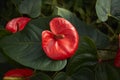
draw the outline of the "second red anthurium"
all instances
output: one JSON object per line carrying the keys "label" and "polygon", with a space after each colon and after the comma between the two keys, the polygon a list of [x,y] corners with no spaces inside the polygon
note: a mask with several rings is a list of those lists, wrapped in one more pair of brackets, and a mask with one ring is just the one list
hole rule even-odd
{"label": "second red anthurium", "polygon": [[14,69],[10,70],[4,74],[3,80],[31,80],[29,78],[33,75],[34,71],[31,69],[25,68],[21,68],[23,69]]}
{"label": "second red anthurium", "polygon": [[31,19],[27,17],[17,17],[19,18],[15,18],[9,21],[6,26],[6,30],[11,31],[9,32],[15,33],[19,31],[23,30],[26,25]]}
{"label": "second red anthurium", "polygon": [[63,60],[69,58],[74,55],[76,50],[77,50],[79,41],[79,36],[77,31],[73,25],[67,20],[63,18],[59,17],[55,17],[57,18],[53,18],[50,22],[50,30],[52,31],[47,30],[43,31],[42,34],[42,47],[44,51],[48,57],[54,60]]}

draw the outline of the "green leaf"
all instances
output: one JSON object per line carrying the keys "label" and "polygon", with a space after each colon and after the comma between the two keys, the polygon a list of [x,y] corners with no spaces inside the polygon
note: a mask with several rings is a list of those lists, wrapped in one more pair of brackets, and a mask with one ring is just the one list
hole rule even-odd
{"label": "green leaf", "polygon": [[40,72],[36,74],[31,77],[30,76],[30,80],[52,80],[47,74]]}
{"label": "green leaf", "polygon": [[34,18],[38,17],[41,13],[41,6],[42,0],[33,0],[35,1],[31,0],[23,0],[20,5],[19,8],[20,13],[29,15],[30,17]]}
{"label": "green leaf", "polygon": [[2,63],[6,62],[6,60],[1,51],[0,52],[0,63]]}
{"label": "green leaf", "polygon": [[2,28],[0,28],[1,29],[0,32],[0,39],[4,38],[6,36],[10,35],[10,33],[4,29]]}
{"label": "green leaf", "polygon": [[[54,78],[53,80],[68,80],[66,79],[70,77],[64,72],[59,72]],[[70,78],[70,80],[71,80],[71,79]]]}
{"label": "green leaf", "polygon": [[111,15],[112,15],[119,20],[120,20],[120,1],[118,0],[112,0],[111,5]]}
{"label": "green leaf", "polygon": [[93,71],[92,71],[88,68],[82,68],[80,69],[74,73],[70,75],[66,74],[65,72],[61,72],[56,75],[54,79],[55,80],[94,80],[94,75]]}
{"label": "green leaf", "polygon": [[102,48],[106,47],[109,43],[109,38],[104,34],[91,26],[87,25],[78,19],[74,14],[67,10],[63,8],[55,7],[53,14],[53,15],[57,15],[63,17],[71,22],[76,28],[78,32],[80,37],[84,36],[88,36],[92,38],[95,42],[95,43],[97,46],[97,48]]}
{"label": "green leaf", "polygon": [[119,80],[120,78],[120,76],[118,75],[120,75],[116,68],[111,65],[107,63],[101,63],[97,65],[95,69],[95,77],[96,79],[94,80]]}
{"label": "green leaf", "polygon": [[96,5],[96,12],[98,17],[100,21],[104,22],[107,21],[109,16],[111,16],[115,17],[115,18],[120,20],[120,8],[119,4],[120,6],[120,1],[118,0],[97,0]]}
{"label": "green leaf", "polygon": [[70,74],[74,73],[75,72],[81,68],[79,67],[91,66],[95,65],[97,62],[97,50],[94,43],[90,38],[86,37],[85,37],[81,39],[81,42],[79,48],[77,52],[69,61],[69,63],[66,69],[67,69],[67,73]]}
{"label": "green leaf", "polygon": [[[55,71],[57,71],[63,69],[66,65],[67,61],[66,60],[56,61],[52,60],[46,56],[46,55],[43,50],[41,46],[41,35],[42,31],[46,28],[44,27],[48,28],[48,26],[47,26],[43,24],[42,24],[38,26],[34,25],[34,20],[28,23],[28,24],[23,31],[17,33],[9,36],[7,36],[0,40],[0,48],[2,48],[2,49],[7,56],[8,56],[19,63],[25,66],[40,70]],[[43,19],[40,18],[35,20],[36,21],[39,23],[39,22],[44,23],[45,19],[46,21],[46,22],[50,19],[48,18]],[[47,22],[46,24],[48,24]]]}
{"label": "green leaf", "polygon": [[108,19],[108,15],[110,15],[111,1],[112,0],[97,0],[96,5],[96,12],[98,16],[99,19],[104,22],[105,21]]}

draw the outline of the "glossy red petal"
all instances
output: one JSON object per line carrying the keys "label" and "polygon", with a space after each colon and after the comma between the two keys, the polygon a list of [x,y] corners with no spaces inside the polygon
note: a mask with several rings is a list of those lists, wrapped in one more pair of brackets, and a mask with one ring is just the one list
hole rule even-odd
{"label": "glossy red petal", "polygon": [[26,17],[17,17],[19,18],[15,18],[8,22],[6,26],[6,30],[11,31],[9,32],[16,33],[18,31],[19,31],[23,30],[26,25],[31,19]]}
{"label": "glossy red petal", "polygon": [[[66,59],[70,57],[74,54],[78,47],[79,37],[79,36],[75,28],[70,22],[63,18],[58,17],[53,19],[50,21],[50,26],[51,32],[49,31],[51,33],[45,32],[43,32],[42,35],[42,45],[43,49],[49,58],[50,57],[52,59],[57,60],[61,60]],[[61,35],[65,36],[61,39],[57,38],[59,39],[55,39],[55,35],[56,36],[59,35]],[[52,36],[49,35],[53,34],[52,35]]]}
{"label": "glossy red petal", "polygon": [[27,78],[28,77],[32,76],[33,74],[33,70],[29,69],[13,69],[5,73],[4,78],[4,79],[9,78],[18,78],[23,79],[21,78],[26,78],[25,80],[27,80]]}

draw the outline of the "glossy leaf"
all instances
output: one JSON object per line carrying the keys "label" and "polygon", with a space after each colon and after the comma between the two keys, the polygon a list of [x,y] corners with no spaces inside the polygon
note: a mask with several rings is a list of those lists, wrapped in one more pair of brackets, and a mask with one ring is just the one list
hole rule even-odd
{"label": "glossy leaf", "polygon": [[111,6],[110,3],[111,5],[111,0],[97,0],[96,5],[96,12],[98,16],[99,19],[104,22],[105,21],[108,19],[108,15],[110,15],[110,10]]}
{"label": "glossy leaf", "polygon": [[34,0],[36,1],[30,0],[23,0],[20,5],[19,8],[20,13],[29,15],[30,17],[34,18],[38,17],[41,13],[41,6],[42,0]]}
{"label": "glossy leaf", "polygon": [[111,65],[107,63],[101,63],[97,65],[95,69],[95,80],[119,80],[120,78],[119,74],[120,76],[120,74],[117,70],[116,68]]}
{"label": "glossy leaf", "polygon": [[67,74],[63,72],[58,73],[55,77],[54,80],[94,80],[94,75],[93,71],[92,71],[88,68],[82,68],[80,69],[76,72],[70,75]]}
{"label": "glossy leaf", "polygon": [[69,63],[66,69],[67,69],[67,73],[70,74],[74,73],[75,72],[81,68],[82,67],[88,66],[92,66],[96,64],[97,62],[97,50],[94,43],[90,38],[86,37],[85,37],[81,39],[81,42],[78,50],[75,56],[72,57],[69,61]]}
{"label": "glossy leaf", "polygon": [[[27,66],[35,69],[51,71],[56,71],[60,70],[64,68],[66,64],[66,60],[58,61],[51,60],[51,59],[47,57],[42,49],[41,44],[41,33],[44,29],[46,26],[46,28],[49,26],[44,25],[40,25],[38,26],[34,25],[34,20],[32,21],[26,26],[24,30],[15,34],[8,36],[7,36],[4,38],[0,40],[0,46],[6,55],[8,56],[19,63],[25,66]],[[41,19],[36,19],[35,21],[43,23],[44,20],[46,20],[46,23],[49,18],[42,19],[40,18]],[[49,24],[48,22],[47,24]]]}
{"label": "glossy leaf", "polygon": [[54,11],[53,15],[57,15],[63,17],[71,22],[76,28],[77,29],[80,36],[88,36],[92,38],[95,42],[95,43],[97,46],[97,48],[102,48],[106,47],[109,43],[109,38],[104,34],[91,26],[89,26],[84,23],[77,18],[74,14],[67,10],[63,8],[56,7],[54,10]]}
{"label": "glossy leaf", "polygon": [[99,19],[99,20],[104,22],[107,21],[109,16],[112,16],[118,19],[120,19],[120,14],[119,16],[120,12],[120,8],[119,4],[120,6],[120,1],[118,0],[97,0],[96,5],[96,12]]}

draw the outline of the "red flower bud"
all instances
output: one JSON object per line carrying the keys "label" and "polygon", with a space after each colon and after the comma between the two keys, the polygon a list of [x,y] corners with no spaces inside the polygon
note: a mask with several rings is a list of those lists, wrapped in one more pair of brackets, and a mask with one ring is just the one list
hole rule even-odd
{"label": "red flower bud", "polygon": [[16,33],[18,31],[19,31],[23,30],[26,25],[31,19],[26,17],[17,17],[19,18],[15,18],[8,22],[6,26],[6,30],[11,31],[9,32]]}
{"label": "red flower bud", "polygon": [[33,75],[33,70],[29,69],[15,69],[11,70],[6,73],[5,74],[3,80],[29,80],[29,77]]}
{"label": "red flower bud", "polygon": [[74,54],[78,47],[79,37],[78,33],[75,28],[70,22],[63,18],[58,17],[53,19],[50,22],[50,29],[51,31],[46,30],[42,32],[42,47],[47,56],[52,59],[57,60],[61,60],[69,58]]}

